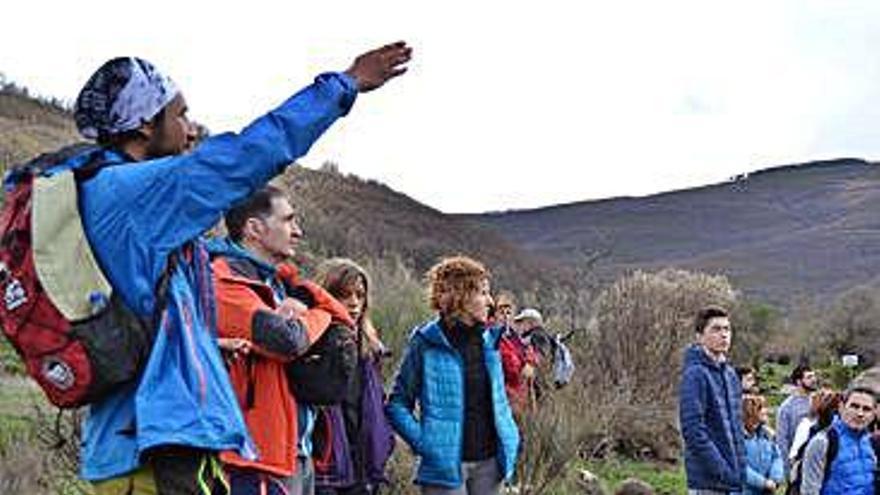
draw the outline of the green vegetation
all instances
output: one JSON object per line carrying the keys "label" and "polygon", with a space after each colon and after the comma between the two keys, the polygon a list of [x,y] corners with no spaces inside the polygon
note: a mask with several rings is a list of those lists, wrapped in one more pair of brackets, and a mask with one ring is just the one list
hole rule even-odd
{"label": "green vegetation", "polygon": [[603,489],[608,493],[613,493],[619,484],[628,478],[637,478],[651,485],[659,494],[678,495],[686,492],[686,480],[683,465],[671,465],[642,461],[636,461],[616,457],[607,460],[588,462],[584,463],[580,466],[595,474],[600,478]]}
{"label": "green vegetation", "polygon": [[33,418],[28,406],[33,403],[38,393],[31,387],[16,383],[17,382],[4,381],[0,393],[0,460],[16,454],[14,446],[23,442],[28,443],[34,441],[33,430]]}
{"label": "green vegetation", "polygon": [[23,375],[25,371],[24,365],[7,339],[0,337],[0,377],[4,373],[12,375]]}
{"label": "green vegetation", "polygon": [[786,395],[783,391],[783,386],[794,366],[790,365],[782,365],[775,363],[764,363],[758,369],[758,382],[763,395],[766,397],[771,408],[776,408],[785,399]]}

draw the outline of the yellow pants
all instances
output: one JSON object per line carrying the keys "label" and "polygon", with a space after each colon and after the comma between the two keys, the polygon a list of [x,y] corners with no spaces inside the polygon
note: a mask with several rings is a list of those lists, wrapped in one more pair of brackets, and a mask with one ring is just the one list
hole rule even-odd
{"label": "yellow pants", "polygon": [[[229,487],[221,465],[216,455],[201,453],[189,453],[174,455],[165,454],[160,458],[154,458],[151,462],[128,474],[115,478],[93,483],[93,495],[159,495],[159,487],[163,487],[164,493],[188,493],[206,495],[214,493],[229,493]],[[161,477],[157,479],[157,471]]]}
{"label": "yellow pants", "polygon": [[93,491],[94,495],[157,495],[158,493],[155,482],[153,472],[151,467],[148,466],[123,476],[93,483]]}

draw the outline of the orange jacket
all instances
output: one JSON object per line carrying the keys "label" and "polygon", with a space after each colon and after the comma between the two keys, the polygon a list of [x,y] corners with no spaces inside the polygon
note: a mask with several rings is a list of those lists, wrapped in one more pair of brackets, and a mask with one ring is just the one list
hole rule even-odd
{"label": "orange jacket", "polygon": [[296,402],[288,385],[284,364],[303,354],[325,331],[333,318],[351,325],[351,320],[343,306],[314,283],[298,281],[295,268],[289,265],[278,266],[276,278],[287,285],[304,287],[312,297],[313,306],[295,320],[287,319],[278,314],[275,293],[269,285],[259,280],[250,261],[244,258],[216,257],[212,263],[217,304],[219,337],[245,339],[251,346],[249,355],[228,359],[230,377],[247,425],[258,451],[257,461],[248,461],[232,451],[221,452],[221,461],[237,467],[253,468],[278,476],[291,476],[295,471],[297,448],[297,413]]}

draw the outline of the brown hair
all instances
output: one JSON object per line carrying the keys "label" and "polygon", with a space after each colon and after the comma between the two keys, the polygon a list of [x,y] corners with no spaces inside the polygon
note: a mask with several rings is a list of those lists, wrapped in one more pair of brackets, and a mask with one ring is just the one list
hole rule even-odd
{"label": "brown hair", "polygon": [[766,400],[763,396],[748,394],[743,397],[742,403],[743,411],[743,424],[745,429],[749,434],[753,433],[761,423],[761,414],[762,410],[767,404]]}
{"label": "brown hair", "polygon": [[430,268],[426,275],[430,307],[444,315],[455,315],[463,312],[466,303],[474,294],[480,292],[482,282],[489,279],[489,272],[481,263],[466,256],[446,257]]}
{"label": "brown hair", "polygon": [[830,425],[837,410],[842,400],[842,394],[830,388],[824,388],[812,393],[810,397],[810,415],[815,418],[820,427],[825,427]]}
{"label": "brown hair", "polygon": [[321,263],[316,270],[315,282],[322,286],[335,298],[343,299],[350,295],[357,282],[362,282],[365,290],[363,314],[364,316],[370,305],[370,280],[365,270],[352,260],[345,258],[332,258]]}
{"label": "brown hair", "polygon": [[496,307],[502,304],[503,301],[510,305],[515,307],[517,305],[517,301],[515,295],[511,291],[507,290],[500,290],[494,298],[495,305]]}
{"label": "brown hair", "polygon": [[358,282],[362,283],[364,287],[364,305],[356,325],[364,332],[366,338],[362,342],[362,349],[365,351],[382,345],[377,330],[373,325],[368,315],[368,310],[370,306],[370,280],[366,270],[352,260],[345,258],[332,258],[321,263],[316,270],[315,281],[330,293],[334,298],[343,299],[349,296]]}
{"label": "brown hair", "polygon": [[225,223],[229,237],[234,241],[239,242],[242,240],[245,223],[251,218],[256,218],[265,219],[273,214],[273,200],[277,198],[286,198],[285,194],[280,188],[268,185],[256,191],[250,196],[233,206],[224,216]]}
{"label": "brown hair", "polygon": [[698,312],[695,319],[695,332],[698,334],[702,334],[708,323],[712,318],[729,317],[729,313],[722,307],[714,305],[706,306]]}

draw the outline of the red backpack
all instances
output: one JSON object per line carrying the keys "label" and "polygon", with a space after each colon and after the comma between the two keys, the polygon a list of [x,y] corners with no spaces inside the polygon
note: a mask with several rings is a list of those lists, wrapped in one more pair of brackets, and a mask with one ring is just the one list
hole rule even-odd
{"label": "red backpack", "polygon": [[[100,168],[101,150],[85,145],[75,145],[53,153],[45,154],[11,171],[7,178],[5,202],[0,213],[0,289],[3,295],[0,311],[2,330],[24,362],[28,374],[36,380],[52,403],[60,407],[78,407],[100,399],[120,386],[137,378],[149,355],[156,326],[136,317],[115,294],[99,268],[83,231],[76,198],[77,184]],[[49,175],[46,170],[72,159],[83,165],[75,170],[55,170]]]}

